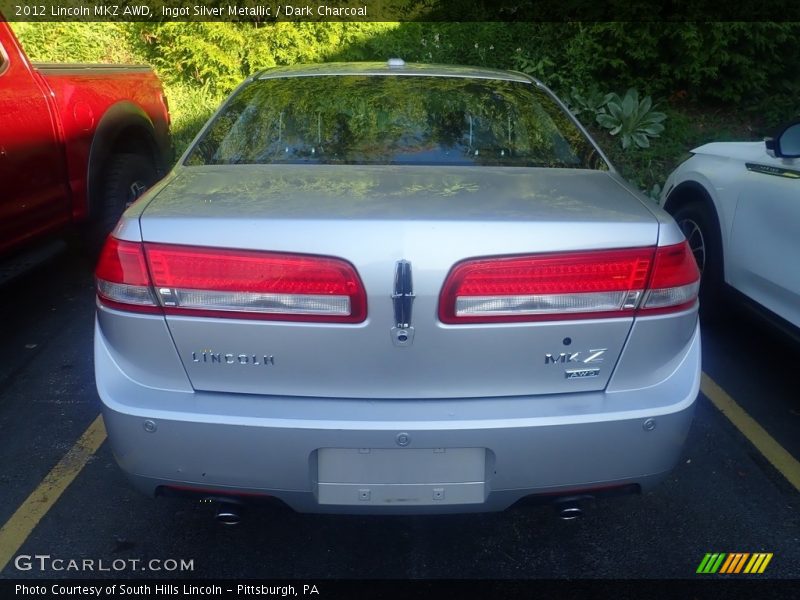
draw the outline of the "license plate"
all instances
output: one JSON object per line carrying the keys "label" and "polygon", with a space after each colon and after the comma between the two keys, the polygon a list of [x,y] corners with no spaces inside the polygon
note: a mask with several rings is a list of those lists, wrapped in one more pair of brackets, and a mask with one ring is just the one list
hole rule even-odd
{"label": "license plate", "polygon": [[482,448],[388,449],[354,449],[324,448],[318,450],[318,497],[320,504],[351,505],[436,505],[480,503],[485,499],[486,450]]}

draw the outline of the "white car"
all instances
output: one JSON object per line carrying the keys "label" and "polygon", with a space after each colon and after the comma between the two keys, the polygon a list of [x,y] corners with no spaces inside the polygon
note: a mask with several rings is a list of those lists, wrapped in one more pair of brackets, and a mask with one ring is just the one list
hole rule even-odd
{"label": "white car", "polygon": [[711,143],[692,150],[692,155],[667,178],[660,202],[674,217],[688,239],[702,273],[700,297],[703,318],[713,317],[720,311],[724,292],[732,288],[757,304],[770,319],[795,334],[800,326],[800,121],[786,127],[775,138],[760,142]]}

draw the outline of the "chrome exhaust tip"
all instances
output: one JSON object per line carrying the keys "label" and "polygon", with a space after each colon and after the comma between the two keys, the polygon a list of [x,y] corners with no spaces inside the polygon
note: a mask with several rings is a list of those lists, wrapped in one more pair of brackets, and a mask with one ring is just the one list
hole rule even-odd
{"label": "chrome exhaust tip", "polygon": [[558,509],[558,513],[559,519],[567,521],[575,520],[584,517],[584,512],[579,506],[575,505],[571,505],[569,506],[564,506]]}
{"label": "chrome exhaust tip", "polygon": [[585,514],[584,507],[595,499],[589,495],[574,495],[560,498],[554,504],[559,519],[565,521],[574,521],[582,518]]}
{"label": "chrome exhaust tip", "polygon": [[232,503],[223,502],[218,505],[214,518],[219,523],[230,526],[239,524],[241,520],[240,506]]}

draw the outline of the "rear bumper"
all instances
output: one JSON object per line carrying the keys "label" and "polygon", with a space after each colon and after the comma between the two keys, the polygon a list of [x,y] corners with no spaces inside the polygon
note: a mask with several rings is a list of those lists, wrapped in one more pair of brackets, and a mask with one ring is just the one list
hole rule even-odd
{"label": "rear bumper", "polygon": [[[95,350],[97,382],[110,442],[119,465],[142,491],[154,495],[162,485],[232,494],[260,494],[274,496],[300,512],[385,513],[429,513],[503,510],[521,498],[535,494],[567,494],[575,490],[629,484],[649,488],[665,476],[677,462],[692,419],[700,378],[700,329],[696,329],[675,369],[656,385],[639,389],[529,397],[431,400],[380,400],[279,397],[164,390],[142,386],[126,375],[114,359],[101,330],[97,328]],[[438,470],[432,463],[440,456],[422,453],[418,466],[406,470],[404,449],[465,449],[482,449],[468,454],[468,465],[451,456],[453,469]],[[319,449],[350,449],[382,456],[355,467],[361,456],[342,466],[340,453]]]}

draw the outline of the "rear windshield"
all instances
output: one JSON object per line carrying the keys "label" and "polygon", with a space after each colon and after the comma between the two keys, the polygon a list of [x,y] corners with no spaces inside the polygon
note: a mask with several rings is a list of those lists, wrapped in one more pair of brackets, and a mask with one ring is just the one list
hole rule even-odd
{"label": "rear windshield", "polygon": [[558,105],[546,93],[529,83],[499,80],[419,76],[356,76],[345,75],[280,78],[257,80],[242,89],[230,100],[188,155],[186,165],[301,163],[342,164],[483,165],[494,166],[600,168],[604,166],[587,139]]}

